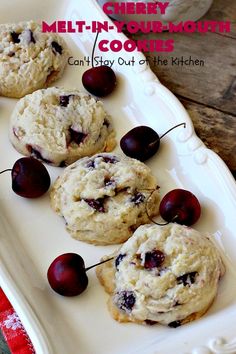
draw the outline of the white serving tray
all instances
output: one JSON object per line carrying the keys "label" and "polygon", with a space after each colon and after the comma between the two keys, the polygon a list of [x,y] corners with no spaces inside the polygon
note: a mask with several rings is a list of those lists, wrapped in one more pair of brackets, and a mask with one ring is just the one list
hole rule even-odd
{"label": "white serving tray", "polygon": [[[236,323],[235,319],[236,307],[236,236],[235,232],[236,198],[236,187],[234,179],[221,159],[214,153],[206,148],[196,135],[189,117],[181,104],[158,80],[148,67],[143,65],[128,66],[114,65],[119,83],[115,93],[104,100],[105,107],[112,116],[118,139],[133,126],[143,124],[153,127],[160,135],[176,124],[186,121],[187,129],[178,128],[162,141],[160,151],[148,162],[161,187],[161,195],[178,186],[192,191],[200,200],[202,207],[202,215],[200,221],[194,227],[199,230],[211,232],[220,246],[227,268],[226,274],[220,285],[217,297],[213,305],[204,317],[196,321],[176,329],[172,329],[157,325],[150,327],[132,324],[119,324],[110,317],[106,305],[107,296],[96,278],[94,270],[89,271],[89,286],[82,295],[74,298],[61,297],[52,291],[48,284],[46,276],[48,266],[56,256],[66,252],[76,252],[83,256],[87,266],[95,263],[105,254],[109,254],[117,246],[97,247],[71,239],[65,230],[63,221],[50,208],[48,194],[37,200],[27,200],[19,197],[12,192],[9,174],[0,175],[0,283],[19,315],[29,335],[38,354],[189,354],[236,353]],[[59,19],[83,20],[87,22],[108,20],[94,0],[67,0],[61,1],[17,0],[7,1],[0,1],[0,23],[13,22],[32,19],[51,21]],[[11,167],[20,156],[12,147],[8,139],[8,120],[17,100],[0,97],[0,170]],[[74,58],[80,59],[91,54],[95,35],[89,32],[82,34],[64,35]],[[86,67],[68,66],[62,79],[55,84],[61,86],[81,88],[81,76]],[[134,57],[136,62],[145,58],[139,53],[108,53],[102,55],[104,59],[116,59],[121,57],[128,61]],[[99,38],[126,40],[124,36],[111,31],[109,34],[101,34]],[[48,167],[53,182],[62,169]],[[102,56],[96,49],[96,56]]]}

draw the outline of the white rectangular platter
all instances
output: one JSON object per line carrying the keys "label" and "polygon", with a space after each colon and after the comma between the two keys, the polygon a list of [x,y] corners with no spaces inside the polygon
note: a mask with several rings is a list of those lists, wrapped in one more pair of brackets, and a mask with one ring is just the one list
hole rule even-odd
{"label": "white rectangular platter", "polygon": [[[156,325],[151,327],[132,324],[119,324],[110,317],[106,306],[107,296],[96,278],[94,270],[89,271],[89,286],[83,294],[74,298],[64,298],[53,292],[48,284],[46,275],[48,267],[54,258],[62,253],[71,252],[79,253],[84,259],[87,266],[94,264],[104,255],[114,250],[117,246],[97,247],[73,240],[65,230],[63,221],[50,209],[48,194],[37,200],[27,200],[19,197],[12,192],[9,174],[0,175],[0,283],[19,315],[29,335],[38,354],[189,354],[236,353],[236,324],[235,320],[236,306],[236,225],[235,221],[236,209],[236,187],[234,179],[225,165],[216,154],[206,148],[195,134],[190,118],[180,103],[158,80],[147,65],[137,64],[145,58],[139,53],[129,53],[125,52],[100,54],[96,49],[95,55],[108,59],[115,59],[114,69],[118,77],[118,86],[114,94],[103,100],[107,110],[112,116],[118,139],[133,126],[148,125],[155,129],[160,135],[176,124],[186,122],[186,129],[178,128],[162,141],[160,150],[148,163],[158,180],[162,197],[168,191],[176,187],[184,188],[192,191],[198,198],[202,206],[202,217],[194,227],[200,231],[206,231],[212,233],[221,249],[227,268],[226,274],[220,285],[217,297],[213,305],[206,315],[199,320],[175,329]],[[94,0],[65,0],[61,1],[17,0],[7,1],[0,1],[0,23],[13,22],[32,19],[52,22],[59,19],[82,20],[87,22],[108,20]],[[0,170],[10,168],[20,156],[13,148],[8,139],[8,126],[9,118],[17,100],[0,97]],[[73,58],[81,59],[91,55],[95,34],[85,32],[81,34],[64,34]],[[62,79],[55,84],[69,88],[82,88],[81,81],[82,72],[88,67],[68,66]],[[114,32],[100,34],[100,38],[125,40],[124,36]],[[60,168],[47,167],[53,180],[62,172]],[[134,57],[136,64],[133,66],[117,64],[120,56],[128,62]]]}

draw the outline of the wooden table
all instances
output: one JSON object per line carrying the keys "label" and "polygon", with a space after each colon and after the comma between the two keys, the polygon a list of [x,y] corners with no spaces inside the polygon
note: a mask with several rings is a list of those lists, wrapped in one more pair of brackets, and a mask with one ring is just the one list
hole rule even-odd
{"label": "wooden table", "polygon": [[192,119],[197,134],[208,147],[218,153],[228,166],[236,178],[236,64],[236,0],[214,0],[213,5],[208,13],[200,20],[230,20],[232,23],[232,29],[231,33],[224,34],[218,33],[211,33],[201,34],[199,33],[187,34],[178,33],[174,34],[165,32],[161,34],[143,34],[139,33],[131,37],[135,39],[166,39],[173,38],[175,41],[175,49],[174,53],[159,54],[160,58],[181,57],[189,58],[190,57],[204,61],[204,67],[200,66],[172,66],[170,59],[168,66],[153,66],[153,59],[159,53],[147,53],[148,56],[152,57],[149,61],[151,67],[161,82],[175,94],[183,104],[188,111]]}
{"label": "wooden table", "polygon": [[[162,54],[160,57],[167,58],[171,56],[179,57],[183,56],[187,58],[191,57],[203,60],[205,64],[204,67],[198,66],[154,66],[152,60],[150,60],[150,66],[162,83],[172,91],[180,100],[189,112],[195,127],[196,132],[207,146],[219,154],[226,163],[236,178],[236,64],[236,0],[214,0],[213,6],[203,19],[220,20],[228,20],[232,21],[232,32],[227,34],[213,33],[202,34],[196,33],[191,35],[178,33],[176,34],[165,33],[159,34],[137,34],[132,38],[139,39],[164,39],[173,38],[175,41],[175,51],[167,56]],[[9,354],[9,351],[1,334],[0,335],[0,354]],[[147,53],[147,55],[154,57],[158,53]]]}

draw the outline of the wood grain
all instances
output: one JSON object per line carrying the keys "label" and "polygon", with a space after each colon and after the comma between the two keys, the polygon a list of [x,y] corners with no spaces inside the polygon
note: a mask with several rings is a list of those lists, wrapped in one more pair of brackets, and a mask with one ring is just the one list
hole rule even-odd
{"label": "wood grain", "polygon": [[226,34],[226,36],[236,39],[236,1],[234,0],[214,0],[213,6],[212,6],[210,10],[203,19],[206,18],[210,20],[216,20],[223,21],[230,20],[232,24],[231,30],[231,34]]}
{"label": "wood grain", "polygon": [[236,171],[236,141],[235,137],[236,127],[236,117],[199,104],[194,103],[189,101],[185,99],[181,99],[181,101],[188,111],[192,120],[197,134],[202,140],[206,145],[209,148],[216,152],[225,162],[232,171]]}
{"label": "wood grain", "polygon": [[[167,32],[160,34],[145,34],[139,33],[131,37],[135,39],[166,39],[173,38],[175,41],[175,49],[173,53],[145,53],[149,58],[150,67],[155,73],[161,82],[173,92],[182,102],[188,111],[193,121],[196,131],[199,136],[207,146],[217,152],[226,163],[235,175],[236,173],[236,163],[235,159],[236,153],[236,1],[228,0],[214,0],[213,5],[209,11],[202,20],[215,20],[219,21],[228,20],[232,22],[232,30],[230,34],[211,33],[201,34],[197,33],[189,34],[183,34],[179,33],[173,34]],[[180,57],[204,60],[204,66],[182,65],[184,66],[171,65],[171,57],[175,57]],[[168,65],[153,65],[154,58],[159,56],[162,59],[168,59]]]}
{"label": "wood grain", "polygon": [[[150,58],[149,62],[152,69],[156,74],[162,83],[175,93],[182,96],[206,105],[234,115],[236,112],[236,40],[216,33],[211,33],[201,34],[197,33],[191,34],[168,33],[156,34],[142,34],[135,35],[134,39],[174,39],[175,43],[175,49],[173,53],[164,54],[152,53],[146,53]],[[186,59],[190,57],[204,61],[204,66],[182,66],[172,65],[172,58],[176,57],[181,58],[182,56]],[[158,65],[158,66],[153,65],[154,60],[153,57],[158,57],[169,60],[167,66]]]}

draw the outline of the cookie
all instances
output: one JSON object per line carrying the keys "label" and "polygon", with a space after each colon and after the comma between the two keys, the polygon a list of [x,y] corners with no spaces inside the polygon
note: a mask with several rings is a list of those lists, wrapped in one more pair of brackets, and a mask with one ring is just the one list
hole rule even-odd
{"label": "cookie", "polygon": [[89,95],[76,90],[68,90],[53,87],[51,88],[39,90],[19,100],[12,114],[10,124],[10,140],[17,151],[26,156],[33,156],[45,162],[55,166],[63,166],[68,165],[80,158],[85,156],[89,156],[101,151],[111,151],[115,146],[115,135],[108,115],[105,111],[102,102],[96,100]]}
{"label": "cookie", "polygon": [[133,322],[145,324],[159,323],[172,327],[176,327],[201,317],[208,309],[216,296],[219,280],[223,276],[225,269],[218,250],[208,237],[189,227],[172,223],[165,226],[151,225],[140,226],[133,235],[119,250],[113,260],[103,264],[97,267],[97,275],[101,283],[110,295],[108,306],[113,318],[121,322]]}
{"label": "cookie", "polygon": [[38,89],[46,87],[59,78],[62,74],[68,59],[68,52],[66,44],[62,37],[54,33],[42,33],[40,25],[32,21],[27,22],[22,22],[18,24],[4,24],[0,25],[0,74],[1,78],[0,85],[0,95],[9,97],[20,98]]}
{"label": "cookie", "polygon": [[53,209],[65,219],[67,229],[74,238],[90,243],[98,245],[106,245],[119,243],[123,242],[129,238],[137,227],[150,221],[149,216],[157,215],[159,207],[159,196],[156,180],[147,166],[141,162],[131,158],[105,153],[101,153],[94,156],[81,159],[65,169],[61,176],[56,181],[52,188],[51,195],[51,204]]}

